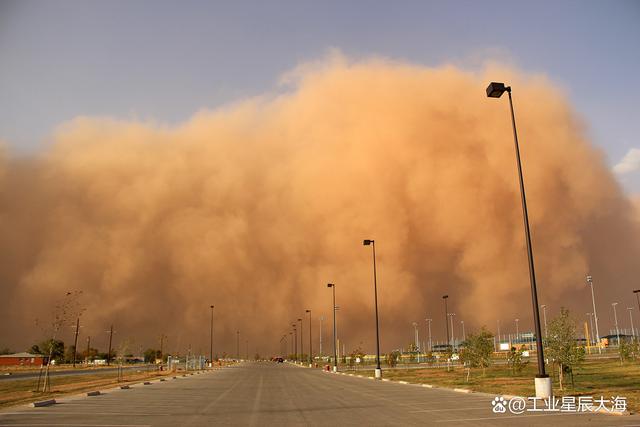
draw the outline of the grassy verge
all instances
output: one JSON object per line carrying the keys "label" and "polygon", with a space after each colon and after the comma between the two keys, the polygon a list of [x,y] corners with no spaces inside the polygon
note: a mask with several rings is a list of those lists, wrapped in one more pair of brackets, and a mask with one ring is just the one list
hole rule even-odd
{"label": "grassy verge", "polygon": [[37,384],[37,379],[14,380],[0,381],[0,407],[4,407],[28,403],[40,400],[44,400],[67,395],[80,393],[110,386],[123,385],[147,380],[173,374],[165,371],[161,372],[155,370],[150,372],[142,371],[124,371],[122,379],[119,383],[115,372],[80,375],[64,376],[56,376],[50,377],[51,385],[51,392],[45,393],[34,391]]}
{"label": "grassy verge", "polygon": [[[460,366],[448,371],[444,368],[412,369],[383,369],[383,374],[385,378],[452,388],[465,388],[475,391],[493,394],[517,395],[526,397],[535,395],[533,378],[537,372],[537,366],[528,365],[521,373],[513,375],[506,366],[496,366],[487,368],[484,377],[481,370],[471,370],[468,382],[466,370]],[[640,363],[626,363],[621,365],[619,361],[609,360],[594,360],[585,362],[574,374],[575,387],[572,387],[570,379],[566,377],[564,390],[560,391],[557,376],[553,380],[554,396],[592,396],[597,399],[601,396],[607,399],[618,396],[627,397],[627,405],[630,411],[640,412]],[[366,376],[372,376],[374,371],[359,371],[355,374]]]}

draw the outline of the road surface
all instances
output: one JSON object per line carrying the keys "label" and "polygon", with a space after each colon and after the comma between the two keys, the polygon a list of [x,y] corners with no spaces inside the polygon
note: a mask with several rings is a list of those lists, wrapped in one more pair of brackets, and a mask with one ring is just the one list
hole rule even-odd
{"label": "road surface", "polygon": [[18,425],[23,426],[47,425],[52,426],[209,426],[213,425],[288,426],[384,425],[457,426],[463,425],[530,426],[640,425],[640,416],[621,416],[594,414],[494,414],[491,409],[492,396],[478,393],[466,394],[443,389],[431,389],[417,386],[328,373],[296,366],[266,362],[242,364],[207,373],[144,385],[138,385],[128,390],[111,390],[100,396],[67,398],[57,405],[41,408],[18,407],[0,411],[0,426]]}

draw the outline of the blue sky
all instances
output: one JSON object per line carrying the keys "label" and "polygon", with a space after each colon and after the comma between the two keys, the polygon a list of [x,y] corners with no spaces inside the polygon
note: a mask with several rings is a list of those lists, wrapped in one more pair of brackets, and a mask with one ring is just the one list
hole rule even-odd
{"label": "blue sky", "polygon": [[301,62],[320,58],[333,47],[352,57],[380,55],[426,65],[453,63],[468,67],[479,66],[484,57],[502,58],[529,72],[543,72],[565,89],[576,109],[585,117],[593,142],[603,149],[627,191],[640,193],[640,149],[640,104],[640,24],[640,1],[483,2],[475,1],[424,2],[264,1],[247,2],[151,1],[0,1],[0,139],[7,141],[14,152],[28,153],[38,149],[55,126],[78,115],[104,115],[126,118],[153,119],[171,124],[185,119],[198,110],[274,90],[281,75]]}

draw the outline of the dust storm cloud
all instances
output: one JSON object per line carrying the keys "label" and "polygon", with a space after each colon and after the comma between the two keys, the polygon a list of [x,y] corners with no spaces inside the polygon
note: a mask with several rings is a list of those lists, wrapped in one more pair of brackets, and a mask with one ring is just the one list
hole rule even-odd
{"label": "dust storm cloud", "polygon": [[202,111],[178,126],[82,116],[60,126],[52,137],[54,143],[37,155],[19,158],[4,150],[0,156],[1,344],[20,351],[42,337],[33,326],[34,319],[50,314],[52,302],[68,290],[83,290],[82,335],[95,335],[95,345],[106,349],[106,329],[114,322],[117,340],[129,339],[137,346],[157,346],[157,336],[166,333],[168,351],[208,351],[210,304],[215,304],[215,352],[235,354],[236,329],[241,331],[242,353],[247,338],[251,353],[272,354],[280,348],[278,341],[305,309],[312,309],[316,346],[318,317],[324,314],[325,354],[330,350],[330,293],[325,283],[336,282],[339,310],[338,333],[348,350],[360,345],[371,352],[374,347],[371,251],[361,240],[373,237],[377,245],[382,350],[387,351],[410,342],[413,336],[411,321],[421,322],[423,338],[425,317],[433,318],[434,340],[445,338],[441,294],[448,293],[451,309],[467,326],[467,332],[484,324],[493,329],[499,318],[505,333],[516,316],[527,329],[531,327],[529,282],[507,99],[486,99],[486,82],[503,80],[512,85],[526,180],[541,303],[547,303],[553,315],[562,304],[582,315],[591,300],[584,283],[585,273],[593,274],[601,308],[601,330],[608,330],[608,302],[627,298],[639,258],[637,214],[608,169],[601,153],[590,145],[586,128],[558,89],[545,78],[494,65],[473,73],[450,66],[431,68],[377,59],[353,62],[336,58],[299,68],[287,93],[253,98],[212,111]]}

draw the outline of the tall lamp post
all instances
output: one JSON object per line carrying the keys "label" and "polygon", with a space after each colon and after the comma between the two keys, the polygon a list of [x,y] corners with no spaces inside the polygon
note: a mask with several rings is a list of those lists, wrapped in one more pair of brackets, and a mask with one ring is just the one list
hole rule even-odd
{"label": "tall lamp post", "polygon": [[300,362],[302,363],[304,353],[303,348],[303,338],[304,340],[303,331],[303,327],[302,318],[299,318],[297,319],[300,324],[300,345],[301,343],[300,350]]}
{"label": "tall lamp post", "polygon": [[546,309],[547,307],[546,305],[542,305],[540,306],[543,310],[543,315],[545,332],[544,334],[545,340],[548,336],[547,321],[546,313]]}
{"label": "tall lamp post", "polygon": [[449,315],[451,326],[451,335],[452,347],[452,351],[456,346],[456,341],[454,332],[454,328],[453,317],[457,314],[453,313],[449,313]]}
{"label": "tall lamp post", "polygon": [[239,340],[240,333],[238,329],[237,332],[237,360],[239,361],[240,359]]}
{"label": "tall lamp post", "polygon": [[334,361],[333,372],[337,372],[337,355],[336,332],[336,314],[335,291],[335,284],[328,283],[326,287],[332,288],[333,294],[333,302],[332,306],[333,318],[333,348],[334,358],[333,356]]}
{"label": "tall lamp post", "polygon": [[298,361],[297,344],[297,331],[296,327],[297,327],[295,323],[292,324],[293,329],[294,339],[294,359],[296,363]]}
{"label": "tall lamp post", "polygon": [[636,289],[638,290],[633,290],[633,292],[636,296],[637,302],[639,312],[640,314],[640,289]]}
{"label": "tall lamp post", "polygon": [[210,306],[211,311],[211,315],[210,334],[210,363],[212,367],[213,365],[213,314],[214,304]]}
{"label": "tall lamp post", "polygon": [[322,323],[324,319],[324,316],[320,316],[319,319],[319,356],[322,361],[323,354],[322,351]]}
{"label": "tall lamp post", "polygon": [[463,341],[466,341],[466,335],[465,331],[464,320],[461,320],[460,322],[461,324],[463,337]]}
{"label": "tall lamp post", "polygon": [[493,98],[499,98],[506,91],[508,94],[512,123],[516,156],[516,160],[519,179],[524,225],[525,237],[527,250],[532,302],[534,326],[535,326],[537,350],[538,373],[535,380],[536,397],[543,398],[549,398],[552,394],[552,385],[551,380],[545,371],[543,348],[541,333],[535,271],[528,216],[524,183],[519,148],[514,111],[511,92],[511,87],[498,82],[491,82],[486,89],[487,96]]}
{"label": "tall lamp post", "polygon": [[589,344],[590,346],[593,345],[594,341],[593,332],[594,334],[593,321],[593,313],[589,313],[591,312],[585,314],[589,317],[591,335]]}
{"label": "tall lamp post", "polygon": [[307,309],[305,312],[309,314],[309,362],[309,366],[312,367],[313,360],[312,347],[312,321],[311,310]]}
{"label": "tall lamp post", "polygon": [[372,246],[373,260],[374,286],[375,317],[376,323],[376,360],[375,379],[382,379],[380,360],[380,351],[379,328],[378,303],[377,298],[377,287],[376,266],[375,245],[375,241],[371,239],[365,239],[362,244],[366,246],[370,245]]}
{"label": "tall lamp post", "polygon": [[630,320],[631,329],[632,335],[632,340],[634,336],[635,338],[635,329],[634,327],[632,313],[633,307],[629,307],[626,309],[628,309]]}
{"label": "tall lamp post", "polygon": [[591,275],[587,275],[586,280],[591,290],[593,310],[593,315],[595,323],[596,339],[596,346],[597,344],[599,354],[601,354],[600,336],[599,332],[597,312],[596,310],[594,293],[593,280]]}
{"label": "tall lamp post", "polygon": [[451,346],[449,335],[448,311],[447,304],[448,294],[443,296],[445,311],[445,316],[446,336],[447,348],[450,348]]}
{"label": "tall lamp post", "polygon": [[617,343],[618,349],[620,346],[620,337],[618,324],[617,315],[616,305],[619,303],[615,302],[611,304],[613,308],[614,312],[615,325],[616,327]]}
{"label": "tall lamp post", "polygon": [[432,340],[431,329],[431,325],[432,319],[428,318],[424,320],[427,322],[428,328],[429,346],[429,350],[431,353],[432,349]]}

